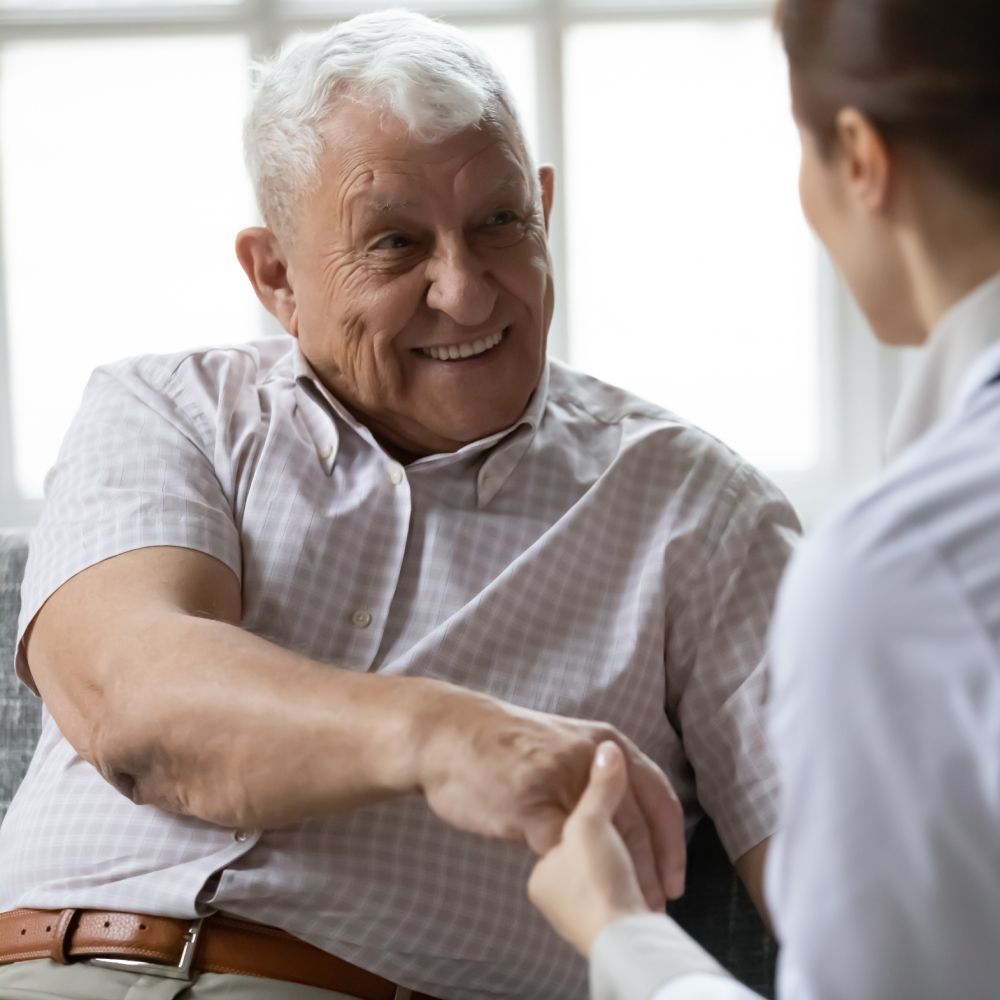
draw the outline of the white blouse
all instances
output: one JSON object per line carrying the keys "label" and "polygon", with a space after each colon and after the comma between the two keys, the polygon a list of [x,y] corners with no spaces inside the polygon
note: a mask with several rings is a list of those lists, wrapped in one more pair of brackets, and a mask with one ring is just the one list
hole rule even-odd
{"label": "white blouse", "polygon": [[[995,1000],[1000,992],[1000,284],[999,274],[956,305],[935,329],[896,424],[894,462],[879,482],[865,491],[802,545],[781,588],[772,634],[774,670],[770,730],[782,780],[781,827],[773,842],[767,870],[767,893],[782,946],[777,991],[782,1000]],[[594,1000],[747,1000],[758,996],[730,978],[667,918],[652,915],[613,924],[598,939],[591,962]]]}

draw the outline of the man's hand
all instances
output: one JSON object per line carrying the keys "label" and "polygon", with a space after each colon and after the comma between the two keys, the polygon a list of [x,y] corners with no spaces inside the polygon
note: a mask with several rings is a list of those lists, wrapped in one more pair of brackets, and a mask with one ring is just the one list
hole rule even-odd
{"label": "man's hand", "polygon": [[620,917],[647,911],[634,866],[624,842],[612,822],[627,791],[628,778],[624,756],[617,744],[606,741],[598,747],[591,770],[589,784],[564,826],[561,841],[537,863],[528,883],[528,895],[557,932],[584,956],[588,958],[595,938],[605,926]]}
{"label": "man's hand", "polygon": [[559,843],[565,821],[585,790],[596,748],[603,740],[614,743],[621,763],[622,791],[612,811],[613,823],[635,866],[643,895],[651,908],[662,909],[666,900],[683,894],[685,859],[683,813],[679,800],[662,772],[624,736],[610,726],[538,713],[461,691],[438,704],[418,751],[418,783],[433,811],[452,826],[488,836],[522,841],[541,856]]}

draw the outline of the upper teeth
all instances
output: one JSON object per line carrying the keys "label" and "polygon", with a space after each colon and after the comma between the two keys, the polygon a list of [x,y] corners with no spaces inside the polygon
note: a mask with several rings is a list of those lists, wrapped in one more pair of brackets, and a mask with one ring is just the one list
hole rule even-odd
{"label": "upper teeth", "polygon": [[463,359],[484,353],[497,345],[502,340],[503,332],[502,331],[492,335],[483,337],[471,343],[455,344],[444,346],[434,346],[422,348],[421,352],[436,360],[445,361]]}

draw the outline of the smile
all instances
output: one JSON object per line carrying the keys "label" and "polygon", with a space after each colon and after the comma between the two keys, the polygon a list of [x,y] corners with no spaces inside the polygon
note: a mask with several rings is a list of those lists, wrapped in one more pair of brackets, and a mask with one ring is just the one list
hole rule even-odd
{"label": "smile", "polygon": [[419,353],[438,361],[451,361],[462,360],[483,354],[497,346],[503,338],[506,330],[481,338],[471,343],[434,346],[417,349]]}

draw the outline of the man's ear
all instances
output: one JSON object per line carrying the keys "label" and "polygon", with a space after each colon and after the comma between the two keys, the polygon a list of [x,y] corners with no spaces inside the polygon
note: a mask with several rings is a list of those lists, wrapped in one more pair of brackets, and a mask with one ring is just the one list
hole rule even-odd
{"label": "man's ear", "polygon": [[293,336],[297,338],[297,313],[294,294],[290,281],[287,261],[275,235],[271,230],[263,227],[251,227],[238,233],[235,244],[236,254],[260,301],[267,310],[278,319],[284,329]]}
{"label": "man's ear", "polygon": [[539,170],[539,178],[541,190],[542,203],[546,232],[548,232],[554,198],[555,180],[555,167],[551,165],[544,165]]}
{"label": "man's ear", "polygon": [[884,207],[889,197],[892,162],[885,140],[868,118],[854,108],[845,108],[839,112],[836,119],[837,141],[841,172],[846,192],[859,204],[870,212],[877,212]]}

